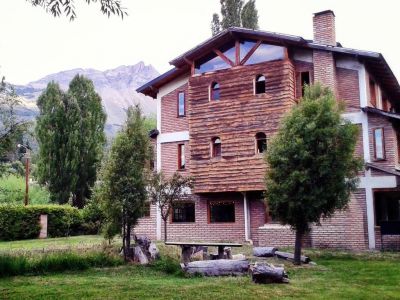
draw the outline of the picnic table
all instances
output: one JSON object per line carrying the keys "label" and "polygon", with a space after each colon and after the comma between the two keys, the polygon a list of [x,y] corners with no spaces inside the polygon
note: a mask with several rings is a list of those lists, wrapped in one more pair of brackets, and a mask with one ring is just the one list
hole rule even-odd
{"label": "picnic table", "polygon": [[193,250],[194,246],[197,250],[200,247],[217,247],[218,249],[218,259],[222,259],[224,256],[224,248],[227,247],[242,247],[243,245],[239,243],[219,242],[177,242],[172,241],[170,242],[165,242],[165,245],[171,245],[180,246],[182,250],[181,257],[182,263],[186,264],[191,261],[190,260],[191,256],[193,254]]}

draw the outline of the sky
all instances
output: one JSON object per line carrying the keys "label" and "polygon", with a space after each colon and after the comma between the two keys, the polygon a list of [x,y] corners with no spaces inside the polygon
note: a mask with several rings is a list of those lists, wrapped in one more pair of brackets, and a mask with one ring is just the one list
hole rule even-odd
{"label": "sky", "polygon": [[[0,0],[0,75],[13,84],[23,84],[40,79],[46,75],[75,68],[92,68],[100,70],[110,69],[122,65],[132,65],[140,61],[151,64],[161,73],[171,68],[168,62],[211,36],[210,25],[212,14],[220,10],[219,0],[121,0],[129,15],[122,20],[116,16],[108,18],[101,14],[98,3],[86,4],[84,0],[75,0],[77,19],[71,23],[67,18],[55,18],[38,7],[33,7],[25,0]],[[381,52],[391,67],[396,76],[400,80],[400,43],[399,39],[400,19],[400,1],[396,0],[281,0],[277,1],[263,0],[256,0],[259,17],[259,25],[262,30],[298,35],[312,40],[312,14],[319,11],[330,9],[334,11],[336,16],[336,33],[337,39],[344,47]]]}

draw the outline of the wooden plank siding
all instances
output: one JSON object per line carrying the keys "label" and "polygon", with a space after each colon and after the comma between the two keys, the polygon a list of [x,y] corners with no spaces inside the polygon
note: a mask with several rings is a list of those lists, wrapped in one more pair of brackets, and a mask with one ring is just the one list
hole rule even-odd
{"label": "wooden plank siding", "polygon": [[[294,67],[290,60],[281,61],[267,62],[250,66],[238,66],[227,70],[223,70],[200,76],[194,76],[189,79],[189,121],[190,145],[191,175],[195,177],[194,193],[213,192],[261,190],[265,189],[264,178],[266,168],[262,155],[255,154],[255,133],[264,132],[269,138],[276,132],[282,117],[295,103],[295,82]],[[263,74],[266,78],[266,94],[254,95],[254,80],[257,74]],[[222,140],[222,156],[218,158],[210,158],[211,139],[218,136]],[[209,87],[212,82],[218,82],[220,86],[220,100],[216,101],[209,100]]]}

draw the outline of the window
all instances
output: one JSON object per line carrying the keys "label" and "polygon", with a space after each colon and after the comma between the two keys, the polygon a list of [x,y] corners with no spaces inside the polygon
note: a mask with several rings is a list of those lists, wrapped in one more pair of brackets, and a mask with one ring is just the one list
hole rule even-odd
{"label": "window", "polygon": [[211,89],[210,94],[211,100],[219,100],[220,98],[220,87],[219,83],[215,82],[214,81],[211,85]]}
{"label": "window", "polygon": [[221,139],[218,137],[216,137],[212,139],[212,157],[221,157]]}
{"label": "window", "polygon": [[305,88],[305,87],[310,85],[310,73],[308,72],[301,72],[300,76],[301,84],[302,97],[304,96]]}
{"label": "window", "polygon": [[185,168],[185,145],[183,144],[179,144],[178,147],[178,170],[184,170]]}
{"label": "window", "polygon": [[255,94],[261,94],[265,93],[266,88],[265,83],[266,85],[266,80],[264,75],[258,75],[256,76],[255,87]]}
{"label": "window", "polygon": [[179,92],[178,95],[178,117],[186,116],[185,115],[185,93],[183,92]]}
{"label": "window", "polygon": [[145,203],[144,201],[143,212],[143,217],[150,217],[150,203],[151,202],[147,201]]}
{"label": "window", "polygon": [[376,107],[377,102],[376,91],[376,85],[374,81],[372,80],[369,81],[370,95],[370,102],[372,106]]}
{"label": "window", "polygon": [[209,219],[210,223],[222,223],[235,222],[235,205],[233,201],[210,201],[209,204]]}
{"label": "window", "polygon": [[400,221],[400,192],[375,192],[375,209],[376,225],[380,226],[381,222]]}
{"label": "window", "polygon": [[385,151],[384,136],[384,132],[383,128],[377,128],[373,130],[374,144],[374,156],[376,160],[380,160],[385,159]]}
{"label": "window", "polygon": [[260,44],[258,47],[250,57],[244,64],[247,65],[255,64],[263,62],[278,60],[283,59],[285,56],[285,48],[283,47],[265,44]]}
{"label": "window", "polygon": [[201,74],[206,72],[210,72],[218,70],[230,68],[231,66],[215,53],[210,53],[210,54],[196,62],[195,65],[195,74]]}
{"label": "window", "polygon": [[175,203],[173,209],[172,218],[172,222],[176,223],[187,222],[195,222],[195,204],[192,202],[185,202],[181,203]]}
{"label": "window", "polygon": [[260,132],[255,135],[256,140],[256,153],[262,153],[266,151],[267,147],[267,139],[265,133],[261,132]]}

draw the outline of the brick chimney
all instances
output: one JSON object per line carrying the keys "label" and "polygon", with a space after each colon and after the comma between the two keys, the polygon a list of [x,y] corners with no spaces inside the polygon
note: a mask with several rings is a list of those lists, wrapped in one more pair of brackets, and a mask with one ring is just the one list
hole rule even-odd
{"label": "brick chimney", "polygon": [[313,28],[314,42],[317,43],[327,45],[336,46],[335,20],[335,13],[331,10],[326,10],[320,12],[314,13],[313,20]]}
{"label": "brick chimney", "polygon": [[[313,52],[314,76],[314,83],[319,82],[323,85],[330,88],[336,96],[337,95],[336,76],[336,72],[335,59],[332,52],[328,51],[316,50],[316,48]],[[335,21],[335,16],[332,10],[328,10],[320,12],[314,14],[313,19],[314,43],[316,43],[331,46],[336,46]]]}

